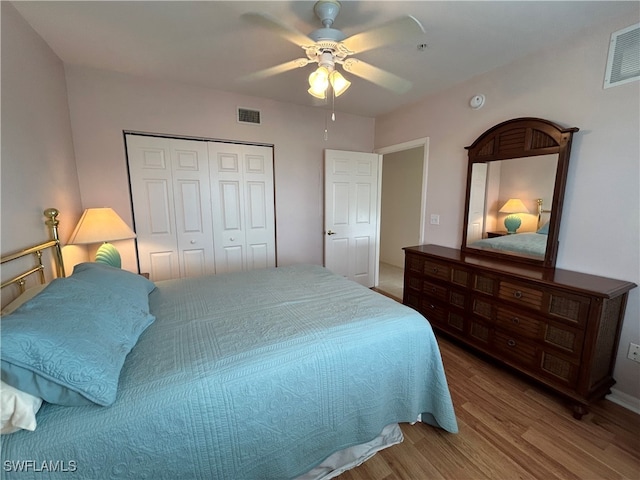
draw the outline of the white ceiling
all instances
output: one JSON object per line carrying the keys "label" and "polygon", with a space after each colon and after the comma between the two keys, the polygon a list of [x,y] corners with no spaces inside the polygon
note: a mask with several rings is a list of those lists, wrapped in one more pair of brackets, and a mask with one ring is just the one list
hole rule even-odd
{"label": "white ceiling", "polygon": [[[307,77],[314,67],[309,66],[254,82],[238,81],[246,75],[305,55],[302,49],[282,38],[247,21],[241,14],[248,12],[268,13],[306,34],[322,26],[313,12],[314,1],[153,1],[70,1],[20,2],[11,3],[66,64],[87,66],[311,106],[315,101],[307,92]],[[562,43],[576,32],[613,17],[629,15],[629,25],[638,21],[640,5],[639,1],[442,1],[355,1],[345,0],[334,26],[350,36],[405,14],[411,14],[423,24],[426,33],[408,41],[369,51],[355,57],[414,82],[413,87],[407,94],[397,95],[352,75],[345,74],[352,82],[351,88],[336,100],[335,110],[373,117],[382,114],[538,50]],[[417,44],[429,45],[423,52],[418,51]]]}

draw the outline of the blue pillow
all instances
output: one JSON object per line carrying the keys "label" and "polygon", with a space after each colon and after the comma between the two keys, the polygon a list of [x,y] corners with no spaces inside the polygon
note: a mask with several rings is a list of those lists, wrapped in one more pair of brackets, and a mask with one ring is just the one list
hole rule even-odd
{"label": "blue pillow", "polygon": [[86,262],[76,265],[70,278],[81,280],[90,283],[96,287],[96,292],[101,292],[107,290],[122,296],[146,312],[149,312],[149,305],[148,294],[155,289],[155,284],[143,276],[105,264],[99,263]]}
{"label": "blue pillow", "polygon": [[543,226],[538,229],[536,233],[541,234],[548,235],[549,227],[549,222],[546,222]]}
{"label": "blue pillow", "polygon": [[0,353],[2,380],[18,389],[39,397],[50,403],[70,406],[92,404],[107,406],[115,402],[120,372],[126,357],[146,328],[154,321],[155,317],[132,303],[130,296],[121,295],[112,289],[99,287],[90,282],[71,277],[53,280],[40,294],[20,307],[13,313],[2,318],[2,349]]}

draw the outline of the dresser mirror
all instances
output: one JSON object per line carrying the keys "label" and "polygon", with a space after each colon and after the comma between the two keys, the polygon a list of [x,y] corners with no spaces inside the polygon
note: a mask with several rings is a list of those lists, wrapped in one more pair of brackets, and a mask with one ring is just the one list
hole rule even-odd
{"label": "dresser mirror", "polygon": [[547,120],[535,118],[518,118],[500,123],[483,133],[472,145],[465,147],[468,151],[468,170],[462,244],[463,253],[505,259],[551,268],[555,266],[558,247],[558,240],[572,136],[579,128],[564,128]]}

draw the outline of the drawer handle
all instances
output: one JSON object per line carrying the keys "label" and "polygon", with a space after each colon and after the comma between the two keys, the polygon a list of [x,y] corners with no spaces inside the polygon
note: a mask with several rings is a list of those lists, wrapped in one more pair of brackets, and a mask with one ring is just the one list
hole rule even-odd
{"label": "drawer handle", "polygon": [[515,347],[516,345],[516,341],[512,339],[510,339],[507,341],[507,345],[510,347]]}
{"label": "drawer handle", "polygon": [[517,290],[519,291],[515,291],[514,294],[513,294],[516,299],[521,299],[523,295],[521,291]]}
{"label": "drawer handle", "polygon": [[432,287],[431,291],[432,289],[432,293],[433,291],[434,293],[438,290],[437,289],[436,287]]}
{"label": "drawer handle", "polygon": [[434,310],[436,309],[435,305],[431,304],[430,303],[429,307]]}
{"label": "drawer handle", "polygon": [[433,267],[432,271],[435,273],[439,272],[438,271],[438,267]]}
{"label": "drawer handle", "polygon": [[511,319],[512,323],[517,324],[521,323],[520,322],[520,319],[518,317],[514,317]]}

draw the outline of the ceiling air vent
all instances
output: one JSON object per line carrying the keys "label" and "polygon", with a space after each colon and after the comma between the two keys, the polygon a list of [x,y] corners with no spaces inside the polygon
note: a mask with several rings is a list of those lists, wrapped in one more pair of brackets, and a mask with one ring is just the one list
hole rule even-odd
{"label": "ceiling air vent", "polygon": [[239,123],[257,125],[261,125],[261,114],[259,110],[255,110],[244,108],[239,107],[238,109],[237,118]]}
{"label": "ceiling air vent", "polygon": [[604,88],[620,85],[633,81],[640,80],[640,23],[639,23],[613,33],[611,36],[605,79]]}

